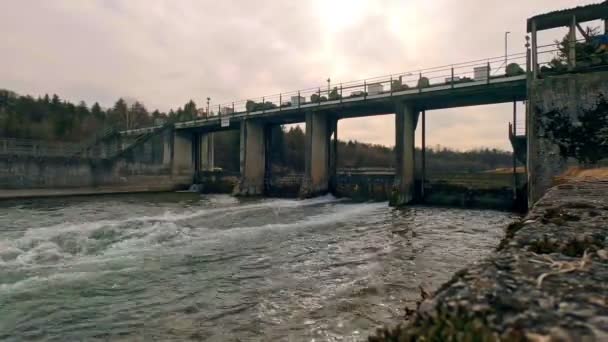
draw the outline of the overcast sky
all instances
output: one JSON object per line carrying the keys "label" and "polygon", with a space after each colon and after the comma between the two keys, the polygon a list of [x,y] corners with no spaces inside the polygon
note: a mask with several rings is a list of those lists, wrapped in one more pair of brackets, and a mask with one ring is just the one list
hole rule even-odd
{"label": "overcast sky", "polygon": [[[524,52],[525,21],[528,17],[549,11],[597,2],[580,0],[378,0],[374,1],[342,0],[293,1],[289,0],[190,0],[2,0],[0,6],[0,87],[35,96],[53,92],[72,101],[100,102],[104,106],[110,106],[120,97],[136,98],[152,109],[166,110],[180,106],[192,98],[201,106],[208,95],[216,103],[322,85],[328,77],[338,82],[503,55],[504,51],[504,31],[510,31],[510,52]],[[483,146],[509,148],[506,126],[511,116],[510,104],[427,112],[429,145],[439,144],[462,149]],[[394,116],[379,117],[345,120],[340,123],[340,138],[394,145]]]}

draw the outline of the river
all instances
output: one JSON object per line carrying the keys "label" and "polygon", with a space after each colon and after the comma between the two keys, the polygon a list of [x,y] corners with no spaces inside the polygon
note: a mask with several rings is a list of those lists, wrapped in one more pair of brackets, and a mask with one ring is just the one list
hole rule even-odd
{"label": "river", "polygon": [[419,296],[418,285],[433,290],[449,279],[455,271],[489,254],[503,235],[504,227],[517,216],[505,212],[419,207],[396,210],[383,203],[354,203],[328,196],[309,200],[268,199],[240,200],[224,195],[203,196],[187,193],[176,193],[49,199],[0,203],[0,340],[117,341],[183,340],[208,341],[361,341],[379,325],[398,322],[406,305],[413,308]]}

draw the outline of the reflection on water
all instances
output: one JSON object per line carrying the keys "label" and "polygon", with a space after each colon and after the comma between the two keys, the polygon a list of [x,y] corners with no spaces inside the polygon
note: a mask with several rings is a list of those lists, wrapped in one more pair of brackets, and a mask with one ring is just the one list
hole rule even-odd
{"label": "reflection on water", "polygon": [[386,203],[354,203],[329,197],[301,201],[274,199],[240,201],[228,196],[200,196],[193,194],[163,194],[40,200],[0,204],[0,340],[194,340],[227,341],[272,340],[309,341],[360,340],[380,324],[398,321],[406,304],[412,305],[418,295],[418,285],[433,288],[448,280],[453,272],[489,253],[497,244],[506,225],[515,216],[504,212],[417,207],[400,210],[390,209]]}

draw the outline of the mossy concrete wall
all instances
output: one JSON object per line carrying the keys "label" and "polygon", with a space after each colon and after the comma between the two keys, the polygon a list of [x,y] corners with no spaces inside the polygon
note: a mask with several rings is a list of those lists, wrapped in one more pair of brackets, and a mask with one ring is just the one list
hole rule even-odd
{"label": "mossy concrete wall", "polygon": [[131,190],[136,191],[163,191],[186,187],[192,184],[193,168],[183,166],[192,157],[186,153],[176,154],[182,158],[180,164],[175,161],[173,132],[165,131],[136,146],[116,159],[93,159],[74,157],[41,157],[13,155],[0,155],[0,197],[4,198],[13,197],[20,197],[20,191],[29,197],[44,196],[51,194],[63,195],[91,193],[98,193],[102,188],[104,193],[113,192],[123,192]]}
{"label": "mossy concrete wall", "polygon": [[528,144],[529,200],[530,205],[539,200],[552,183],[554,177],[565,171],[566,167],[574,161],[564,156],[558,145],[552,137],[553,133],[546,128],[553,126],[551,121],[554,116],[548,113],[561,113],[560,118],[566,117],[570,119],[572,125],[579,125],[581,116],[585,111],[594,110],[602,98],[608,99],[608,71],[595,72],[554,76],[549,76],[531,82],[529,90]]}

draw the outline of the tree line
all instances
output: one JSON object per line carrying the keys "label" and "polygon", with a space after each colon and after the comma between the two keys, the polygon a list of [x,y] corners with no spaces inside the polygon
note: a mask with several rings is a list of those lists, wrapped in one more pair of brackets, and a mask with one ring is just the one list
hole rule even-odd
{"label": "tree line", "polygon": [[21,96],[9,90],[0,89],[0,136],[13,138],[30,139],[72,141],[80,141],[108,128],[112,128],[121,130],[145,127],[161,123],[190,120],[197,117],[197,107],[194,101],[190,100],[183,106],[175,110],[171,109],[168,113],[157,110],[150,112],[141,102],[135,101],[129,104],[124,98],[119,98],[111,108],[103,109],[97,102],[89,107],[83,100],[77,104],[61,99],[57,94],[35,98],[31,96]]}

